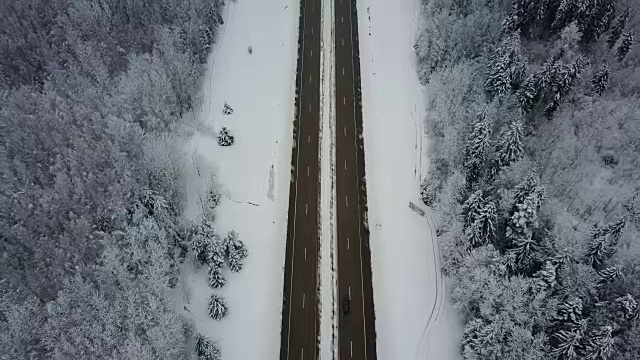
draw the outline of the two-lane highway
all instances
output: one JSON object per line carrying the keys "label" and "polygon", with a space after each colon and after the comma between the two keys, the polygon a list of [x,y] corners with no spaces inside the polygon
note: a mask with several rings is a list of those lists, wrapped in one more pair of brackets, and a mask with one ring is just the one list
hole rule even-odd
{"label": "two-lane highway", "polygon": [[[366,190],[364,178],[364,152],[362,132],[362,121],[357,21],[355,0],[334,0],[335,41],[336,115],[336,176],[338,256],[338,289],[340,305],[339,327],[339,359],[376,359],[375,330],[369,240],[369,232],[365,224],[366,214]],[[347,313],[344,303],[348,300],[350,305]]]}
{"label": "two-lane highway", "polygon": [[292,158],[292,180],[290,188],[290,195],[283,295],[283,308],[280,359],[313,360],[317,358],[318,351],[317,340],[319,328],[318,298],[317,300],[319,234],[318,230],[319,216],[318,210],[319,198],[319,147],[320,91],[321,0],[302,0],[301,9],[297,78],[296,116],[294,120],[294,146]]}

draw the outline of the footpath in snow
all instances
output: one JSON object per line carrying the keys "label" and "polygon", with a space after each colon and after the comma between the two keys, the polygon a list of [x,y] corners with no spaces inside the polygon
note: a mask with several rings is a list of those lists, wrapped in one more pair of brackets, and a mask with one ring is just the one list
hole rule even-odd
{"label": "footpath in snow", "polygon": [[[231,273],[225,269],[226,285],[216,291],[225,297],[229,306],[228,316],[220,321],[213,320],[207,314],[207,302],[212,290],[208,287],[206,266],[194,273],[185,267],[182,273],[182,292],[179,307],[183,315],[193,319],[199,332],[219,342],[225,360],[277,359],[279,355],[283,278],[293,125],[299,6],[298,0],[230,0],[225,8],[225,22],[210,58],[203,86],[204,98],[198,128],[188,142],[186,150],[189,154],[186,217],[194,222],[201,219],[200,200],[212,175],[223,198],[216,211],[215,225],[221,235],[232,229],[239,233],[239,238],[247,245],[249,256],[241,273]],[[235,137],[235,145],[228,147],[217,146],[215,132],[226,125]],[[233,114],[222,114],[226,102],[233,110]]]}
{"label": "footpath in snow", "polygon": [[[426,139],[422,127],[424,113],[422,104],[423,92],[417,76],[413,47],[420,20],[420,4],[418,0],[358,0],[358,11],[362,81],[365,151],[370,237],[372,252],[373,279],[378,355],[379,359],[454,359],[458,358],[459,329],[452,311],[448,304],[440,266],[434,227],[430,211],[419,200],[419,184],[427,169]],[[408,207],[412,202],[424,211],[423,216]]]}

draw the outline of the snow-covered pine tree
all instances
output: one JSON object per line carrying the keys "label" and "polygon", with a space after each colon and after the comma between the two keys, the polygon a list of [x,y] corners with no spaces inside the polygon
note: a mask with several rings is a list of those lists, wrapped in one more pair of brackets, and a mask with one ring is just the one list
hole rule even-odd
{"label": "snow-covered pine tree", "polygon": [[596,72],[591,80],[590,92],[599,96],[605,91],[608,86],[609,82],[609,67],[605,64],[601,69]]}
{"label": "snow-covered pine tree", "polygon": [[234,272],[239,272],[243,267],[244,263],[244,259],[248,256],[248,252],[245,245],[242,241],[238,239],[238,234],[234,231],[230,231],[226,239],[225,240],[226,246],[229,265],[230,270]]}
{"label": "snow-covered pine tree", "polygon": [[467,324],[463,333],[462,340],[462,345],[465,358],[469,357],[475,358],[474,356],[488,344],[492,342],[498,333],[498,329],[495,323],[485,324],[483,320],[476,318]]}
{"label": "snow-covered pine tree", "polygon": [[208,274],[209,286],[212,288],[216,289],[221,287],[225,285],[226,281],[222,273],[221,268],[220,268],[210,265],[209,267]]}
{"label": "snow-covered pine tree", "polygon": [[496,147],[497,159],[497,168],[506,167],[520,159],[520,158],[524,152],[523,144],[524,132],[524,123],[519,119],[511,122],[507,127],[503,129]]}
{"label": "snow-covered pine tree", "polygon": [[480,232],[483,245],[492,241],[495,235],[495,226],[497,219],[497,211],[495,203],[491,201],[487,201],[483,207],[480,210],[475,221],[478,225]]}
{"label": "snow-covered pine tree", "polygon": [[529,76],[521,85],[519,90],[516,93],[516,97],[520,106],[521,110],[526,113],[531,111],[539,96],[539,89],[536,82],[534,74]]}
{"label": "snow-covered pine tree", "polygon": [[222,127],[218,135],[217,141],[220,146],[228,146],[233,145],[234,141],[234,137],[231,132],[227,127]]}
{"label": "snow-covered pine tree", "polygon": [[620,269],[619,269],[615,267],[608,267],[604,269],[601,269],[603,270],[597,272],[598,278],[599,276],[598,286],[603,286],[613,281],[618,277],[621,275]]}
{"label": "snow-covered pine tree", "polygon": [[512,243],[509,251],[515,255],[515,259],[517,266],[521,269],[528,269],[532,263],[532,257],[533,253],[537,250],[537,243],[529,236],[518,236],[511,239]]}
{"label": "snow-covered pine tree", "polygon": [[534,274],[534,276],[537,280],[537,289],[546,291],[553,289],[557,284],[557,271],[558,265],[551,261],[546,261],[543,266],[539,271]]}
{"label": "snow-covered pine tree", "polygon": [[521,54],[520,47],[519,33],[517,32],[508,36],[499,46],[487,65],[486,74],[486,79],[484,85],[486,91],[493,96],[499,96],[517,90],[526,76],[526,68],[524,60]]}
{"label": "snow-covered pine tree", "polygon": [[487,159],[489,150],[491,147],[491,125],[490,121],[485,114],[481,114],[473,125],[472,130],[468,137],[465,154],[464,166],[466,171],[468,184],[472,184],[479,180],[484,175],[485,163]]}
{"label": "snow-covered pine tree", "polygon": [[423,180],[420,186],[420,191],[421,199],[426,206],[432,206],[435,201],[437,197],[437,193],[439,189],[437,182],[432,178],[428,177]]}
{"label": "snow-covered pine tree", "polygon": [[578,25],[581,35],[581,43],[586,44],[592,43],[598,39],[601,35],[609,29],[612,22],[615,17],[615,0],[600,0],[596,1],[577,1],[582,7],[577,15]]}
{"label": "snow-covered pine tree", "polygon": [[203,360],[221,360],[222,356],[221,351],[217,344],[212,340],[200,334],[196,334],[196,342],[195,346],[198,359]]}
{"label": "snow-covered pine tree", "polygon": [[558,33],[575,21],[580,13],[580,9],[576,0],[560,0],[559,5],[555,12],[553,21],[551,25],[551,31]]}
{"label": "snow-covered pine tree", "polygon": [[625,320],[636,320],[640,319],[640,308],[636,300],[630,294],[624,295],[626,296],[619,297],[614,300],[613,304],[617,311],[618,316],[622,317]]}
{"label": "snow-covered pine tree", "polygon": [[208,262],[212,267],[220,269],[224,266],[224,264],[226,253],[226,249],[225,242],[216,234],[215,239],[210,243],[209,250],[207,254],[207,258]]}
{"label": "snow-covered pine tree", "polygon": [[[571,64],[567,65],[562,65],[555,63],[552,72],[548,74],[544,74],[543,88],[548,90],[546,91],[552,95],[552,101],[546,107],[543,114],[548,117],[552,116],[571,89],[581,73],[584,69],[587,63],[583,58],[579,57]],[[547,75],[551,80],[550,86],[547,87],[546,83]]]}
{"label": "snow-covered pine tree", "polygon": [[577,297],[571,298],[564,302],[558,305],[557,314],[554,320],[556,324],[568,329],[582,328],[583,310],[583,304],[581,299]]}
{"label": "snow-covered pine tree", "polygon": [[204,219],[201,224],[196,228],[191,240],[192,249],[197,260],[199,260],[201,264],[209,263],[211,253],[213,245],[217,240],[218,236],[211,222]]}
{"label": "snow-covered pine tree", "polygon": [[503,22],[503,29],[508,33],[520,31],[524,34],[529,33],[530,29],[535,23],[538,14],[537,7],[537,1],[533,0],[513,0],[512,2],[511,9],[507,17]]}
{"label": "snow-covered pine tree", "polygon": [[612,326],[603,326],[598,329],[593,331],[586,339],[583,352],[584,358],[586,360],[608,360],[613,353],[614,347],[614,341],[612,337]]}
{"label": "snow-covered pine tree", "polygon": [[626,56],[630,49],[632,44],[633,44],[633,36],[631,32],[627,32],[622,36],[622,40],[620,44],[617,49],[617,57],[619,61],[622,61]]}
{"label": "snow-covered pine tree", "polygon": [[626,218],[623,217],[602,227],[595,226],[591,233],[591,240],[587,246],[586,258],[588,264],[597,267],[601,266],[605,260],[612,256],[617,249],[617,245],[624,229],[626,225]]}
{"label": "snow-covered pine tree", "polygon": [[614,25],[611,29],[610,35],[609,36],[607,42],[609,49],[613,48],[621,36],[623,31],[626,26],[628,19],[630,15],[630,9],[628,6],[623,13],[619,15]]}
{"label": "snow-covered pine tree", "polygon": [[556,345],[552,348],[551,353],[554,357],[559,359],[574,360],[579,358],[579,351],[581,347],[581,342],[583,338],[583,334],[579,331],[559,330],[558,332],[554,333],[552,337]]}
{"label": "snow-covered pine tree", "polygon": [[462,214],[464,218],[464,222],[465,226],[471,226],[476,220],[482,208],[484,207],[485,203],[482,190],[478,189],[470,195],[463,205],[462,210]]}
{"label": "snow-covered pine tree", "polygon": [[208,308],[209,314],[212,318],[216,320],[220,320],[226,316],[228,312],[228,308],[225,300],[220,294],[212,293],[209,300],[209,304]]}

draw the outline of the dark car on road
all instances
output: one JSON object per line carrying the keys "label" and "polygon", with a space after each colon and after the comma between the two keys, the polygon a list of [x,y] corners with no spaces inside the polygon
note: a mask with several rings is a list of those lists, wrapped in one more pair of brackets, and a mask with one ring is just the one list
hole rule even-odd
{"label": "dark car on road", "polygon": [[343,314],[349,314],[350,310],[350,301],[349,297],[345,295],[342,300],[342,306]]}

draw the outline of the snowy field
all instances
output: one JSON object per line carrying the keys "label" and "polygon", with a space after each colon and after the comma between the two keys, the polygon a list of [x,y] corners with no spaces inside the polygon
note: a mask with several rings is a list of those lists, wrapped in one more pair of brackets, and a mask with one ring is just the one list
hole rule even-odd
{"label": "snowy field", "polygon": [[[203,86],[204,97],[199,128],[189,140],[187,146],[190,162],[187,183],[187,218],[198,222],[201,217],[200,198],[213,175],[223,198],[216,212],[215,224],[221,235],[234,228],[250,250],[244,269],[237,274],[226,271],[227,284],[217,291],[225,297],[229,306],[228,317],[218,322],[207,315],[207,300],[212,291],[208,286],[205,266],[194,274],[185,267],[182,278],[187,295],[183,295],[179,307],[183,315],[192,318],[200,332],[219,341],[225,360],[274,359],[279,357],[283,276],[293,123],[299,4],[297,0],[241,0],[228,2],[224,27],[210,58]],[[226,125],[236,138],[232,147],[218,147],[214,133]],[[222,115],[225,102],[234,110],[232,115]]]}
{"label": "snowy field", "polygon": [[420,19],[420,3],[416,0],[358,0],[358,13],[361,57],[365,151],[369,212],[368,216],[371,233],[372,260],[378,355],[379,359],[456,359],[459,336],[459,329],[445,295],[431,214],[423,205],[424,217],[409,208],[410,201],[421,207],[418,190],[421,178],[426,172],[427,161],[426,146],[422,128],[424,113],[422,102],[424,96],[417,77],[413,47]]}

